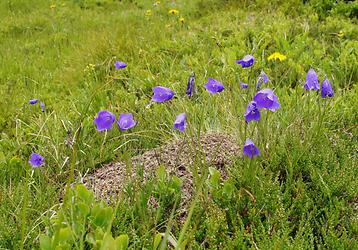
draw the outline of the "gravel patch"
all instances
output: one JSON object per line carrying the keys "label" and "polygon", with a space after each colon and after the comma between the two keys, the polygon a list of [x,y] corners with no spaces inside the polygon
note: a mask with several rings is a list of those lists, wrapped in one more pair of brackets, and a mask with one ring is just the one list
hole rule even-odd
{"label": "gravel patch", "polygon": [[[226,166],[231,165],[234,158],[241,156],[241,150],[233,138],[225,134],[219,133],[209,133],[201,136],[200,140],[196,139],[182,139],[174,140],[169,143],[157,148],[148,151],[141,155],[133,157],[128,163],[122,162],[116,162],[110,163],[96,170],[93,174],[86,176],[83,180],[85,185],[94,191],[95,195],[109,201],[120,193],[128,182],[137,177],[137,173],[138,165],[143,168],[144,182],[155,175],[156,171],[159,166],[164,166],[170,175],[175,175],[183,180],[182,190],[182,202],[186,203],[192,196],[194,190],[192,170],[194,166],[210,166],[214,167],[220,171],[223,180],[228,177]],[[200,175],[200,168],[198,172]]]}

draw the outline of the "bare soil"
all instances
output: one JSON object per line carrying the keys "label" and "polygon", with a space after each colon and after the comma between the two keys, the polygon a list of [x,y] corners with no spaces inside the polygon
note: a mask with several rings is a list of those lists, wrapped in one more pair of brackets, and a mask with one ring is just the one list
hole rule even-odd
{"label": "bare soil", "polygon": [[[154,175],[159,166],[164,166],[170,175],[175,175],[183,180],[183,184],[182,189],[184,202],[190,200],[194,190],[193,181],[193,167],[196,166],[214,167],[220,171],[222,179],[227,179],[227,166],[232,165],[233,159],[241,156],[241,150],[233,138],[225,134],[219,133],[203,134],[200,138],[174,140],[169,143],[157,148],[148,151],[141,155],[133,157],[129,162],[115,162],[105,165],[97,170],[92,174],[84,178],[84,183],[88,188],[92,189],[97,197],[101,197],[109,201],[120,193],[128,182],[136,177],[140,165],[144,171],[144,182]],[[200,174],[200,169],[195,170]]]}

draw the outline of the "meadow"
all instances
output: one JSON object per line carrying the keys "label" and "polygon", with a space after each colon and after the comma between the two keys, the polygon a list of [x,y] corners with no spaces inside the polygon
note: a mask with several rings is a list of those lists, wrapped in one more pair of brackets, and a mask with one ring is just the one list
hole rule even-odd
{"label": "meadow", "polygon": [[[183,0],[179,1],[121,0],[5,0],[0,3],[0,249],[299,249],[358,249],[358,137],[358,5],[357,1],[295,0]],[[95,196],[92,191],[81,184],[84,178],[110,162],[129,162],[132,158],[172,142],[199,142],[202,134],[229,135],[237,144],[241,152],[225,166],[226,176],[214,166],[206,163],[196,146],[191,146],[196,158],[191,164],[194,191],[186,205],[182,206],[186,180],[170,174],[163,164],[145,182],[142,170],[124,184],[123,191],[109,203]],[[280,108],[258,108],[261,118],[248,121],[244,115],[259,90],[272,89]],[[111,129],[99,131],[94,121],[101,109],[109,111],[117,117]],[[158,85],[173,90],[174,96],[161,104],[153,100],[153,89]],[[135,126],[122,130],[117,127],[118,115],[132,112]],[[319,90],[306,88],[309,69],[314,69],[319,80]],[[261,153],[250,158],[243,149],[247,139],[251,139]],[[28,162],[32,152],[41,155],[45,160],[38,168]],[[225,87],[211,93],[206,86],[210,78],[215,79]],[[322,84],[326,78],[335,93],[322,97]],[[195,75],[195,87],[191,97],[186,96],[188,78]],[[254,63],[247,68],[237,62],[248,54],[254,57]],[[180,113],[186,113],[185,130],[182,123],[174,130],[174,122]],[[126,67],[115,66],[118,61],[126,63]]]}

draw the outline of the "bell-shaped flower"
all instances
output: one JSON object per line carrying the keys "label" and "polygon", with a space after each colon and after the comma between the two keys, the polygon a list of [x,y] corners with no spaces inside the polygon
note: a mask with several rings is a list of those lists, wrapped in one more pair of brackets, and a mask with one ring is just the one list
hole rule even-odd
{"label": "bell-shaped flower", "polygon": [[251,55],[247,55],[245,56],[241,59],[236,61],[236,63],[241,65],[243,69],[244,68],[251,67],[253,64],[255,60],[253,56]]}
{"label": "bell-shaped flower", "polygon": [[120,114],[119,118],[117,122],[117,124],[119,128],[121,131],[125,131],[129,129],[134,127],[136,124],[136,123],[133,118],[133,114],[131,113],[123,113],[125,114]]}
{"label": "bell-shaped flower", "polygon": [[257,107],[257,103],[255,101],[251,101],[248,105],[244,115],[246,122],[249,123],[249,122],[254,120],[256,121],[260,120],[261,115],[259,109]]}
{"label": "bell-shaped flower", "polygon": [[221,92],[224,90],[224,85],[220,82],[212,78],[208,78],[208,82],[204,86],[209,93],[213,94]]}
{"label": "bell-shaped flower", "polygon": [[109,130],[112,126],[115,121],[116,118],[114,114],[106,110],[101,110],[103,111],[99,111],[97,116],[94,120],[94,124],[95,124],[98,131],[100,131]]}
{"label": "bell-shaped flower", "polygon": [[244,154],[245,155],[252,159],[255,156],[259,156],[260,154],[260,152],[258,148],[253,142],[251,139],[247,139],[244,146],[243,150]]}
{"label": "bell-shaped flower", "polygon": [[321,94],[322,98],[331,97],[335,96],[334,95],[334,92],[331,85],[330,81],[326,78],[322,83]]}
{"label": "bell-shaped flower", "polygon": [[152,97],[152,101],[159,103],[161,103],[170,100],[174,97],[174,92],[170,89],[166,87],[158,86],[157,86],[153,88],[153,93],[154,93]]}
{"label": "bell-shaped flower", "polygon": [[264,108],[268,109],[272,111],[275,111],[280,108],[280,105],[278,101],[278,98],[271,89],[263,89],[259,91],[258,91],[255,96],[254,95],[253,101],[255,101],[257,105],[257,108],[260,109]]}
{"label": "bell-shaped flower", "polygon": [[176,118],[176,119],[174,123],[174,129],[177,129],[181,131],[182,132],[184,132],[186,128],[186,114],[184,113],[179,114]]}
{"label": "bell-shaped flower", "polygon": [[304,85],[304,88],[307,90],[319,90],[320,88],[320,86],[317,74],[314,69],[311,68],[308,72],[306,77],[306,81]]}

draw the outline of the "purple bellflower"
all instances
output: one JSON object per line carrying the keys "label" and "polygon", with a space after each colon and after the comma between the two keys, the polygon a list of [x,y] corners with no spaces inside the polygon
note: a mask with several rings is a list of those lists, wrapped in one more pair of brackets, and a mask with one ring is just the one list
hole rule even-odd
{"label": "purple bellflower", "polygon": [[45,104],[42,102],[40,102],[40,105],[42,112],[45,112]]}
{"label": "purple bellflower", "polygon": [[129,129],[134,127],[136,124],[136,122],[134,121],[132,113],[123,113],[125,114],[120,114],[119,118],[117,122],[117,124],[118,126],[121,131],[125,131]]}
{"label": "purple bellflower", "polygon": [[213,94],[221,92],[224,90],[224,85],[220,82],[212,78],[208,78],[208,81],[205,85],[206,90],[210,93]]}
{"label": "purple bellflower", "polygon": [[38,103],[38,99],[31,99],[33,100],[29,100],[29,104],[34,105]]}
{"label": "purple bellflower", "polygon": [[318,90],[320,89],[320,85],[319,82],[318,77],[314,69],[311,68],[308,72],[306,77],[306,81],[304,85],[304,88],[307,90]]}
{"label": "purple bellflower", "polygon": [[244,115],[246,122],[249,123],[249,122],[254,120],[256,121],[260,120],[260,116],[261,117],[259,109],[257,107],[257,103],[254,101],[252,101],[249,103]]}
{"label": "purple bellflower", "polygon": [[106,110],[101,110],[103,111],[99,111],[97,116],[94,120],[94,124],[96,125],[98,131],[102,131],[111,129],[112,126],[115,121],[116,118],[114,114]]}
{"label": "purple bellflower", "polygon": [[183,133],[186,128],[186,114],[184,113],[182,113],[177,116],[176,115],[176,119],[174,123],[174,129],[177,129],[181,131],[181,133],[182,131]]}
{"label": "purple bellflower", "polygon": [[240,85],[241,89],[247,89],[248,88],[248,84],[241,82]]}
{"label": "purple bellflower", "polygon": [[275,111],[280,108],[280,105],[278,101],[278,98],[271,89],[264,89],[257,92],[253,99],[253,101],[255,101],[257,105],[257,108],[260,109],[264,108],[268,109],[272,111]]}
{"label": "purple bellflower", "polygon": [[334,92],[331,85],[331,84],[327,77],[322,83],[321,94],[322,98],[331,97],[335,96],[334,95]]}
{"label": "purple bellflower", "polygon": [[195,87],[195,74],[193,74],[189,77],[187,85],[186,94],[188,97],[192,97],[193,95],[193,94]]}
{"label": "purple bellflower", "polygon": [[265,72],[263,71],[261,71],[259,78],[258,76],[257,86],[256,84],[256,89],[258,90],[260,89],[262,84],[266,84],[269,80],[269,78]]}
{"label": "purple bellflower", "polygon": [[174,92],[170,89],[166,87],[158,86],[157,86],[153,88],[153,93],[154,93],[152,97],[152,101],[159,103],[161,103],[170,100],[174,97]]}
{"label": "purple bellflower", "polygon": [[116,61],[114,64],[114,65],[117,70],[122,69],[127,67],[127,64],[121,61]]}
{"label": "purple bellflower", "polygon": [[255,59],[254,58],[252,55],[248,55],[244,56],[241,60],[237,60],[236,63],[241,65],[243,67],[241,68],[246,68],[252,66],[254,62]]}
{"label": "purple bellflower", "polygon": [[30,163],[28,164],[31,164],[33,168],[36,168],[42,166],[44,164],[44,160],[46,160],[42,156],[36,153],[32,153],[28,162]]}
{"label": "purple bellflower", "polygon": [[259,151],[258,147],[256,147],[252,140],[248,139],[247,139],[244,146],[243,150],[244,154],[245,155],[249,157],[251,160],[254,156],[258,156],[260,155],[260,151]]}

